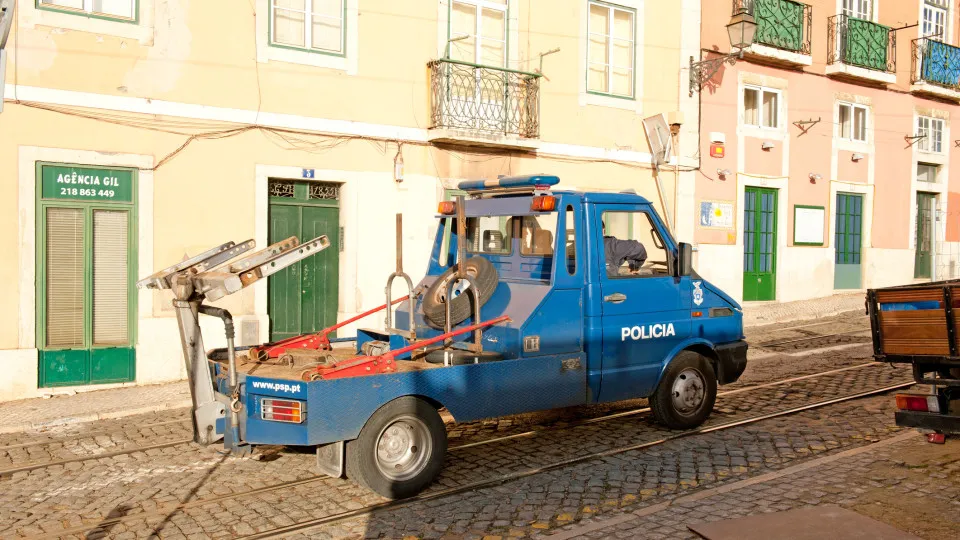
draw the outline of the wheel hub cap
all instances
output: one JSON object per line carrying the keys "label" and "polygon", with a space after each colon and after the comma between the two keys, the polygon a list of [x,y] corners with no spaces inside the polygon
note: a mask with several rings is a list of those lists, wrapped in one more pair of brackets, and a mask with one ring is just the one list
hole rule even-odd
{"label": "wheel hub cap", "polygon": [[428,430],[421,420],[413,417],[403,417],[395,420],[383,429],[378,438],[376,452],[376,464],[381,473],[394,480],[403,480],[411,478],[420,473],[426,466],[432,449]]}
{"label": "wheel hub cap", "polygon": [[685,414],[689,414],[694,412],[700,407],[704,400],[706,385],[703,375],[698,370],[691,368],[685,368],[678,376],[673,383],[672,392],[672,399],[674,408],[679,412]]}

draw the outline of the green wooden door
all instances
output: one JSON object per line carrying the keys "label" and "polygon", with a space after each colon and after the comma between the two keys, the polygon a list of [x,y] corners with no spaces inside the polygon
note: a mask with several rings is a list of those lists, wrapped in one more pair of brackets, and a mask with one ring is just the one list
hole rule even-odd
{"label": "green wooden door", "polygon": [[834,285],[835,289],[860,289],[862,285],[861,278],[862,217],[862,195],[838,193],[836,201],[835,248],[835,274]]}
{"label": "green wooden door", "polygon": [[[292,188],[288,190],[278,190],[272,185],[269,212],[269,242],[274,243],[295,235],[302,243],[325,234],[331,242],[331,246],[322,252],[293,265],[270,277],[268,283],[268,307],[271,324],[270,339],[274,341],[307,333],[311,333],[336,324],[338,303],[339,263],[339,211],[334,198],[310,197],[316,191],[310,188],[313,184],[282,182]],[[277,192],[291,196],[276,196]]]}
{"label": "green wooden door", "polygon": [[777,195],[777,190],[749,187],[745,189],[744,210],[744,251],[743,300],[748,301],[774,300],[776,295]]}
{"label": "green wooden door", "polygon": [[915,257],[915,278],[932,278],[933,225],[934,207],[936,199],[936,194],[917,192],[916,248]]}
{"label": "green wooden door", "polygon": [[39,235],[37,255],[37,346],[39,350],[38,385],[44,387],[128,382],[135,380],[136,292],[134,283],[137,273],[136,240],[136,171],[125,169],[102,169],[42,163],[38,165],[38,201],[37,228]]}

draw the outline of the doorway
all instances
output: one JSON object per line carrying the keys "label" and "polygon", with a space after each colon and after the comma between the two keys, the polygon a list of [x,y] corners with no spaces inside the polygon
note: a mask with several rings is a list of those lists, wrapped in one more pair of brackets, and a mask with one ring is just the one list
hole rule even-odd
{"label": "doorway", "polygon": [[861,261],[862,241],[862,221],[863,195],[844,193],[838,193],[836,200],[835,245],[835,264],[834,289],[860,289],[862,285]]}
{"label": "doorway", "polygon": [[318,331],[336,324],[338,307],[340,235],[339,220],[339,184],[277,180],[269,180],[269,216],[268,243],[273,244],[294,235],[303,243],[324,234],[331,242],[330,248],[286,268],[270,277],[268,283],[268,313],[270,320],[270,340],[274,341]]}
{"label": "doorway", "polygon": [[917,192],[917,208],[915,266],[914,277],[918,279],[930,279],[932,275],[932,263],[934,222],[936,202],[936,194],[931,193]]}
{"label": "doorway", "polygon": [[776,296],[777,220],[777,189],[747,187],[745,191],[744,206],[744,246],[743,301],[773,301]]}

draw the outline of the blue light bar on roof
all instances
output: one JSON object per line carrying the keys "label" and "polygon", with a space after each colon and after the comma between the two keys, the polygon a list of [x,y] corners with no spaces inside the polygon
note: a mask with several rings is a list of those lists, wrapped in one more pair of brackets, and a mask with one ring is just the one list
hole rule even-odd
{"label": "blue light bar on roof", "polygon": [[505,177],[489,180],[474,180],[461,182],[458,187],[462,190],[467,191],[490,190],[501,188],[521,188],[528,187],[534,189],[546,189],[559,183],[559,177],[554,175],[546,175],[538,174],[536,175],[529,175]]}

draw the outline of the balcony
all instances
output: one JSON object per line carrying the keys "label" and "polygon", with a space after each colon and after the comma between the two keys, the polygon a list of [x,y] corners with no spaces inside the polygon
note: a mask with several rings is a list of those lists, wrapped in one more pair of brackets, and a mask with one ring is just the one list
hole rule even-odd
{"label": "balcony", "polygon": [[754,44],[744,51],[753,58],[795,66],[808,66],[812,64],[811,49],[812,17],[812,6],[790,0],[733,0],[734,14],[745,7],[753,16],[757,24]]}
{"label": "balcony", "polygon": [[920,38],[912,41],[911,68],[911,92],[919,94],[925,94],[960,102],[960,48],[928,38]]}
{"label": "balcony", "polygon": [[828,18],[828,52],[826,74],[834,77],[886,84],[896,83],[896,34],[891,28],[869,21],[841,14]]}
{"label": "balcony", "polygon": [[476,146],[501,147],[531,151],[539,147],[539,94],[540,74],[480,65],[447,59],[440,59],[428,63],[431,79],[431,115],[428,138],[431,142]]}

